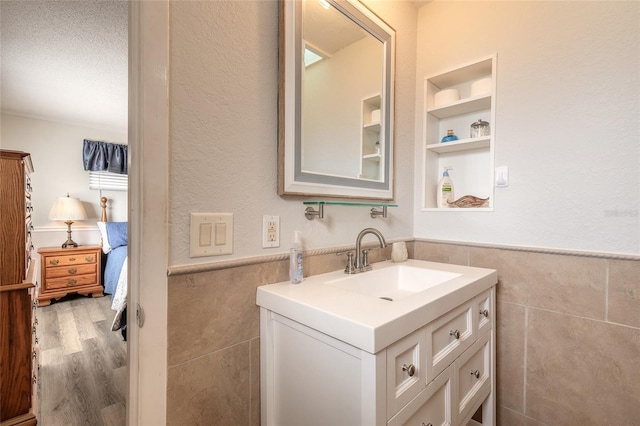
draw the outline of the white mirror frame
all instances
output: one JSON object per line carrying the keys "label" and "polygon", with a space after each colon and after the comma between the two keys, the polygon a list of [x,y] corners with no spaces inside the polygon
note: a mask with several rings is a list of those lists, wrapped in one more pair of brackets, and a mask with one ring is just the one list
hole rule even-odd
{"label": "white mirror frame", "polygon": [[300,150],[301,108],[301,86],[302,58],[304,47],[302,36],[302,5],[300,0],[281,0],[279,18],[279,86],[278,111],[278,195],[326,196],[345,198],[360,198],[382,200],[392,200],[394,195],[393,163],[394,113],[395,31],[357,0],[326,0],[335,8],[381,41],[384,53],[383,62],[381,101],[381,111],[382,119],[381,132],[385,141],[383,153],[384,171],[385,178],[381,181],[322,175],[301,170]]}

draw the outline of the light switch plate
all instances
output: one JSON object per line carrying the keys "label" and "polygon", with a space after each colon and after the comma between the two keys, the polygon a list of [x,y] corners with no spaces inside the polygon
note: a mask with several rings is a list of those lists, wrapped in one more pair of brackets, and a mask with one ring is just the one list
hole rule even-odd
{"label": "light switch plate", "polygon": [[279,241],[280,235],[280,217],[271,215],[264,215],[263,218],[262,241],[262,247],[265,248],[279,247],[280,245]]}
{"label": "light switch plate", "polygon": [[233,213],[191,213],[190,232],[190,257],[202,257],[229,254],[233,253]]}
{"label": "light switch plate", "polygon": [[501,166],[495,168],[495,186],[499,188],[506,187],[508,187],[509,175],[508,166]]}

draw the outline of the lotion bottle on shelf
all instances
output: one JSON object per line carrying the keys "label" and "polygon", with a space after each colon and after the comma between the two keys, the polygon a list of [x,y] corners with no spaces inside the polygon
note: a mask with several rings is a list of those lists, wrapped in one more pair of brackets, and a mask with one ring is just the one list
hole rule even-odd
{"label": "lotion bottle on shelf", "polygon": [[291,284],[300,284],[303,280],[303,265],[302,246],[300,238],[300,232],[295,230],[294,235],[294,240],[292,246],[290,250],[290,267],[289,276]]}
{"label": "lotion bottle on shelf", "polygon": [[452,167],[448,166],[444,167],[444,171],[443,175],[438,184],[437,199],[437,208],[450,208],[448,202],[454,202],[454,190],[453,183],[448,173],[448,170],[452,170]]}

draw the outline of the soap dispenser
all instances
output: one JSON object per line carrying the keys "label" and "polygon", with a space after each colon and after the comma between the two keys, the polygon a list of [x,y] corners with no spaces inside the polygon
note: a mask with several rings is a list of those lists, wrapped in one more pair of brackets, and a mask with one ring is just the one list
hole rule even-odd
{"label": "soap dispenser", "polygon": [[290,267],[289,276],[291,284],[300,284],[303,280],[303,262],[302,245],[299,231],[294,231],[294,240],[290,250]]}
{"label": "soap dispenser", "polygon": [[453,169],[449,166],[444,167],[444,171],[443,175],[438,184],[437,199],[437,208],[448,208],[451,206],[448,204],[454,201],[454,192],[453,183],[449,175],[448,171]]}

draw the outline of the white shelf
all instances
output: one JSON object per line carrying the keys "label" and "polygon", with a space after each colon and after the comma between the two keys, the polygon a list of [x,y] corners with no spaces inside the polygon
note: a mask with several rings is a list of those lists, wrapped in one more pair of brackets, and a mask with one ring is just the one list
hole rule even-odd
{"label": "white shelf", "polygon": [[381,158],[381,154],[373,153],[375,154],[367,154],[362,156],[363,159],[373,161],[377,161],[379,162]]}
{"label": "white shelf", "polygon": [[477,149],[489,148],[491,143],[491,139],[489,135],[486,137],[462,139],[457,141],[434,144],[427,145],[426,149],[440,154],[445,153],[454,152]]}
{"label": "white shelf", "polygon": [[363,125],[363,128],[368,129],[370,129],[379,132],[380,130],[380,123],[379,121],[377,122],[373,122],[367,123]]}
{"label": "white shelf", "polygon": [[456,102],[432,108],[427,111],[430,115],[431,114],[437,118],[441,119],[455,116],[474,112],[491,108],[491,94],[479,96],[463,99]]}

